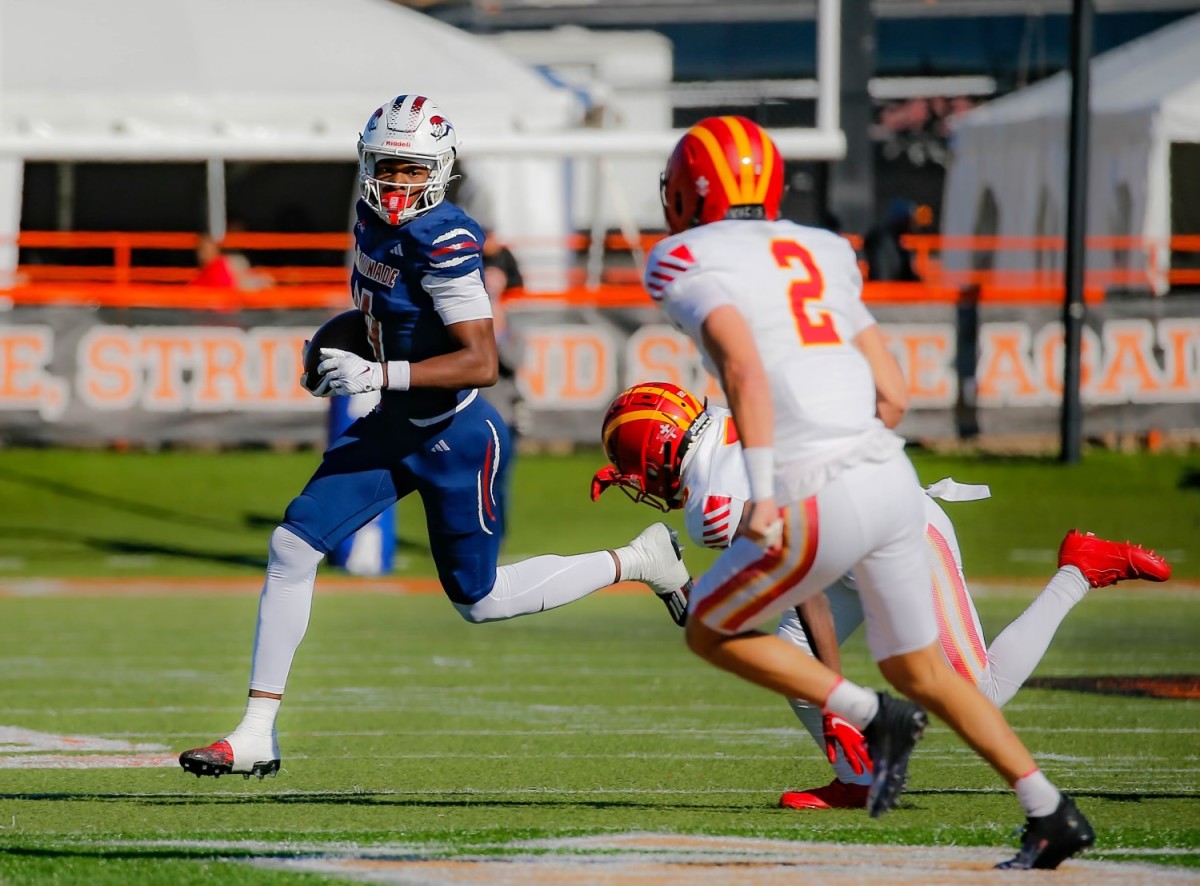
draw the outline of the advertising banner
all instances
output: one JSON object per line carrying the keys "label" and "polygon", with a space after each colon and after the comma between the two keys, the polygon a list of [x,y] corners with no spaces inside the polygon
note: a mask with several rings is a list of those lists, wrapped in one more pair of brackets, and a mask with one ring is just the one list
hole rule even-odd
{"label": "advertising banner", "polygon": [[[214,312],[210,311],[21,306],[0,315],[0,439],[9,444],[284,444],[323,445],[329,405],[299,387],[303,339],[331,314],[324,310]],[[871,306],[908,381],[911,410],[900,430],[910,437],[953,437],[968,429],[991,435],[1057,431],[1064,355],[1059,311],[1045,306],[948,304]],[[523,354],[517,374],[519,430],[526,438],[595,443],[604,406],[623,388],[641,380],[671,380],[719,402],[720,394],[688,339],[668,325],[656,307],[605,310],[516,304],[509,312],[511,331],[519,336]],[[1083,337],[1082,394],[1087,434],[1200,428],[1200,297],[1169,296],[1107,301],[1090,307]]]}

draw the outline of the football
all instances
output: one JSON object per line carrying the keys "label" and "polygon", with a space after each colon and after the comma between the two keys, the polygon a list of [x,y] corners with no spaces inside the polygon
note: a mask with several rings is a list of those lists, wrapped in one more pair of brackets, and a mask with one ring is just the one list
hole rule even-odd
{"label": "football", "polygon": [[320,352],[322,348],[334,348],[350,352],[369,360],[375,360],[376,357],[368,339],[367,315],[358,310],[348,310],[333,317],[320,326],[311,336],[309,340],[310,344],[304,362],[306,388],[311,392],[320,384],[320,375],[317,368],[322,361]]}

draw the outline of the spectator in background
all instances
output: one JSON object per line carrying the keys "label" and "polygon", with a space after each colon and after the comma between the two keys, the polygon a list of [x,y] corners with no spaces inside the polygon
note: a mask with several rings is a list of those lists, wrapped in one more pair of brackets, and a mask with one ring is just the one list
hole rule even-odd
{"label": "spectator in background", "polygon": [[[190,282],[195,286],[222,288],[233,288],[245,291],[264,289],[272,285],[273,281],[269,275],[252,268],[247,258],[239,252],[228,251],[209,234],[201,234],[196,249],[199,272]],[[231,224],[230,233],[235,230]]]}
{"label": "spectator in background", "polygon": [[[244,253],[233,248],[223,247],[223,252],[228,264],[234,275],[238,288],[244,291],[251,291],[265,289],[274,285],[274,280],[271,275],[252,266],[248,258]],[[231,220],[228,224],[226,232],[227,239],[232,235],[232,239],[236,242],[237,235],[246,233],[246,226],[242,221]]]}
{"label": "spectator in background", "polygon": [[868,268],[868,279],[878,281],[899,281],[912,282],[920,279],[913,268],[912,253],[900,242],[903,236],[913,232],[917,224],[918,208],[916,204],[906,199],[894,199],[890,203],[884,220],[869,230],[864,241],[864,253]]}
{"label": "spectator in background", "polygon": [[218,288],[237,288],[237,277],[235,271],[228,258],[224,254],[219,243],[208,234],[201,234],[196,249],[196,253],[199,272],[191,281],[191,285]]}

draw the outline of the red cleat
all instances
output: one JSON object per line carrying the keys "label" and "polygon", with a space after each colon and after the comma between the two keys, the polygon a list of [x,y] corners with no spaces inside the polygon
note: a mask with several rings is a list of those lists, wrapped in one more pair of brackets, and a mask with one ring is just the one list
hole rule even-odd
{"label": "red cleat", "polygon": [[828,785],[804,791],[790,791],[783,794],[780,799],[781,808],[802,809],[860,809],[865,808],[870,785],[847,784],[836,779]]}
{"label": "red cleat", "polygon": [[1093,588],[1106,587],[1123,580],[1138,579],[1161,582],[1170,578],[1171,568],[1165,559],[1153,552],[1128,542],[1116,542],[1097,538],[1091,532],[1084,534],[1072,529],[1067,534],[1059,548],[1058,567],[1071,565],[1077,567]]}
{"label": "red cleat", "polygon": [[257,761],[248,766],[239,766],[235,761],[233,750],[227,740],[220,740],[208,746],[189,750],[182,753],[179,758],[179,763],[184,770],[197,776],[211,776],[216,778],[228,774],[242,774],[246,780],[252,775],[262,779],[267,775],[275,776],[280,768],[280,759],[274,759]]}

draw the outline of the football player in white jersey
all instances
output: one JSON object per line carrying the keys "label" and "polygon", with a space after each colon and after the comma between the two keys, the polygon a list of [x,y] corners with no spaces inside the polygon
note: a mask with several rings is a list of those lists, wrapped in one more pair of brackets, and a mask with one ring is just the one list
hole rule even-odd
{"label": "football player in white jersey", "polygon": [[[960,550],[952,522],[936,501],[970,501],[989,497],[989,488],[945,479],[925,488],[925,538],[933,573],[930,588],[935,609],[941,650],[952,667],[1000,707],[1012,698],[1041,660],[1062,620],[1089,590],[1129,579],[1167,580],[1171,569],[1162,557],[1127,542],[1113,542],[1071,530],[1060,545],[1057,572],[1025,611],[986,646],[975,606],[966,584]],[[592,486],[593,501],[609,486],[618,486],[632,499],[665,511],[683,509],[688,536],[697,544],[717,549],[729,547],[741,522],[750,491],[737,430],[728,409],[702,403],[687,390],[668,382],[648,382],[632,386],[614,399],[605,416],[600,437],[611,463],[596,473]],[[835,779],[825,786],[782,794],[780,806],[798,809],[863,808],[871,777],[860,732],[808,703],[790,699],[794,711],[816,743],[832,756]],[[840,671],[837,647],[863,623],[863,608],[850,573],[798,607],[785,611],[776,634]],[[824,738],[833,731],[841,731],[840,749]]]}
{"label": "football player in white jersey", "polygon": [[[938,646],[938,629],[929,590],[923,493],[899,438],[877,416],[877,384],[872,359],[886,351],[881,334],[863,303],[856,257],[845,240],[829,232],[778,220],[783,186],[783,159],[763,129],[741,117],[713,117],[698,122],[678,141],[662,176],[661,196],[670,236],[659,242],[647,258],[644,283],[667,317],[693,341],[722,389],[740,434],[750,488],[748,514],[739,535],[695,585],[689,600],[686,636],[689,649],[716,666],[785,696],[814,703],[863,732],[874,769],[866,807],[876,817],[895,807],[905,782],[909,757],[926,724],[925,706],[946,722],[1012,786],[1028,819],[1020,851],[1003,867],[1050,868],[1094,843],[1094,832],[1074,804],[1048,780],[995,705],[949,667]],[[855,685],[793,645],[754,626],[803,602],[852,569],[863,601],[869,647],[887,681],[920,705]]]}

